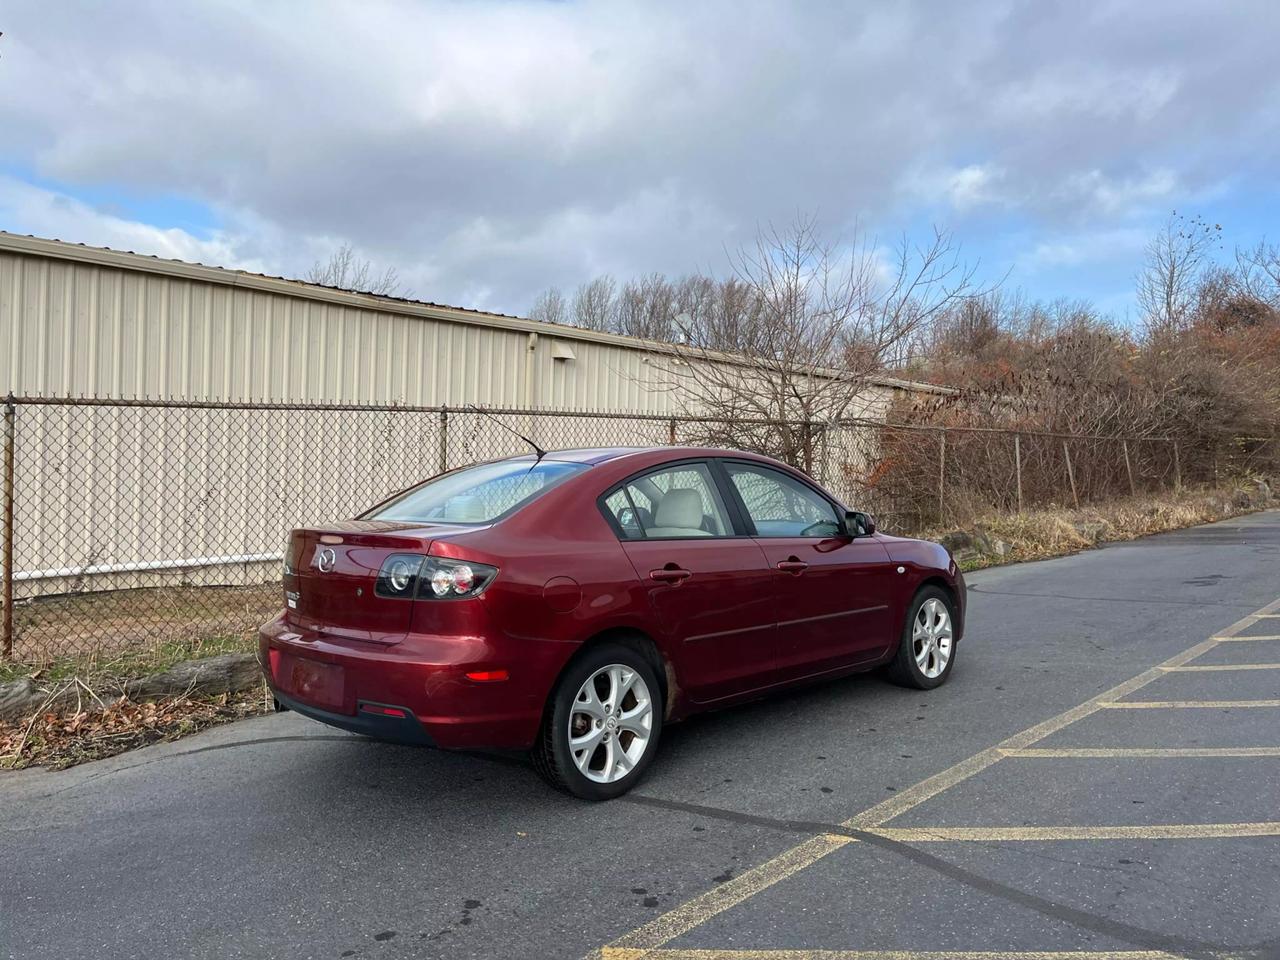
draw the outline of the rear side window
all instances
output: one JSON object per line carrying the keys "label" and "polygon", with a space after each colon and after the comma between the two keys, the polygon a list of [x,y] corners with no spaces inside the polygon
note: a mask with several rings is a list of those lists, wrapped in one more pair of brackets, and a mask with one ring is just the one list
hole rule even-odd
{"label": "rear side window", "polygon": [[733,532],[723,503],[706,465],[701,463],[678,465],[657,470],[630,481],[605,499],[604,504],[625,539],[671,539],[731,536]]}
{"label": "rear side window", "polygon": [[371,519],[464,524],[483,524],[491,522],[534,499],[555,485],[588,468],[586,464],[547,460],[533,461],[525,459],[482,464],[448,473],[408,491],[386,504],[364,515],[363,519]]}
{"label": "rear side window", "polygon": [[616,521],[624,539],[641,539],[644,535],[644,530],[639,520],[638,511],[633,507],[624,490],[619,489],[605,499],[605,508],[613,517]]}
{"label": "rear side window", "polygon": [[795,478],[767,467],[730,462],[725,462],[725,467],[736,491],[740,496],[759,537],[803,537],[826,538],[840,535],[841,529],[838,514],[829,501]]}

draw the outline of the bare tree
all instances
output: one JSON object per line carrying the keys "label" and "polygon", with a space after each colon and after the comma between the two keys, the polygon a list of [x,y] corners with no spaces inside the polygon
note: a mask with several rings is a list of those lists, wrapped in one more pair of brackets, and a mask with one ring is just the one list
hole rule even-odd
{"label": "bare tree", "polygon": [[308,282],[350,291],[404,298],[410,298],[413,294],[401,282],[395,268],[389,267],[380,273],[376,273],[370,261],[358,259],[351,244],[344,243],[332,254],[327,262],[317,260],[303,278]]}
{"label": "bare tree", "polygon": [[1147,244],[1145,264],[1138,276],[1136,296],[1149,332],[1155,335],[1185,330],[1194,317],[1199,279],[1215,247],[1220,246],[1221,225],[1210,224],[1198,216],[1188,218],[1174,211],[1163,228]]}
{"label": "bare tree", "polygon": [[1280,310],[1280,247],[1262,240],[1252,248],[1236,249],[1236,273],[1243,291],[1251,298],[1265,304],[1274,310]]}
{"label": "bare tree", "polygon": [[676,324],[675,288],[662,274],[653,273],[640,278],[625,282],[615,302],[614,325],[615,332],[644,339],[659,341],[669,341],[677,338],[680,332]]}
{"label": "bare tree", "polygon": [[[754,242],[733,256],[734,279],[721,285],[715,306],[696,318],[683,313],[677,323],[680,335],[667,352],[669,377],[692,414],[711,414],[706,424],[707,441],[766,451],[806,470],[813,469],[816,451],[814,425],[865,412],[867,378],[904,354],[911,340],[938,314],[971,294],[972,270],[961,262],[950,236],[937,231],[927,246],[900,243],[889,259],[860,233],[843,249],[824,240],[813,217],[800,217],[787,228],[765,227]],[[728,422],[745,418],[758,422],[752,428]]]}
{"label": "bare tree", "polygon": [[537,297],[529,311],[529,319],[545,322],[564,324],[569,321],[568,309],[564,297],[558,288],[552,286]]}
{"label": "bare tree", "polygon": [[615,305],[614,299],[616,284],[612,277],[606,274],[580,285],[575,292],[572,307],[572,322],[577,326],[590,330],[604,331],[612,329]]}

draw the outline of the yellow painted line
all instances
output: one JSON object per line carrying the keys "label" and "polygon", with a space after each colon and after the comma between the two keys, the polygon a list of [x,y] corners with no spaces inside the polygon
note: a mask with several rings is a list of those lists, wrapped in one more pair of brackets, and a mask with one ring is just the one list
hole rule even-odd
{"label": "yellow painted line", "polygon": [[752,949],[662,948],[647,950],[607,947],[601,950],[602,960],[953,960],[1065,960],[1170,960],[1180,960],[1180,956],[1159,951],[1075,951],[1055,952],[955,951],[900,951],[896,950],[870,951],[811,949]]}
{"label": "yellow painted line", "polygon": [[1280,633],[1273,635],[1243,635],[1216,637],[1213,639],[1224,642],[1274,641],[1280,640]]}
{"label": "yellow painted line", "polygon": [[1006,757],[1020,759],[1063,758],[1089,759],[1094,758],[1173,758],[1244,757],[1280,757],[1280,747],[1259,747],[1221,748],[1032,748],[1003,752]]}
{"label": "yellow painted line", "polygon": [[1266,605],[1253,613],[1243,617],[1217,635],[1217,639],[1228,638],[1236,635],[1260,619],[1274,617],[1280,617],[1280,598]]}
{"label": "yellow painted line", "polygon": [[1280,699],[1261,699],[1259,700],[1217,700],[1195,701],[1135,701],[1100,703],[1101,709],[1201,709],[1268,708],[1280,707]]}
{"label": "yellow painted line", "polygon": [[1162,666],[1158,668],[1163,672],[1210,672],[1264,670],[1273,670],[1280,669],[1280,663],[1251,663],[1247,664],[1226,664]]}
{"label": "yellow painted line", "polygon": [[1280,836],[1280,822],[1176,824],[1096,826],[1047,826],[879,828],[869,831],[889,839],[907,843],[967,841],[1059,841],[1127,839],[1203,839]]}
{"label": "yellow painted line", "polygon": [[1129,680],[1116,686],[1077,706],[1013,736],[905,790],[846,821],[841,825],[853,829],[867,829],[886,823],[999,761],[1007,750],[1023,749],[1099,710],[1105,704],[1132,693],[1163,676],[1166,668],[1183,664],[1199,656],[1217,644],[1210,638]]}
{"label": "yellow painted line", "polygon": [[[648,956],[654,950],[774,884],[802,870],[850,842],[851,838],[838,835],[823,835],[812,838],[762,864],[660,916],[588,955],[593,960],[603,960],[606,950],[630,949],[625,960]],[[919,783],[843,822],[842,826],[856,830],[878,826],[994,764],[1002,758],[1001,750],[1024,748],[1138,690],[1163,675],[1162,667],[1186,664],[1217,644],[1218,640],[1212,637],[1080,705],[1011,737]],[[1280,598],[1220,632],[1219,637],[1234,636],[1254,622],[1257,616],[1280,611]],[[625,955],[609,954],[612,960],[623,960]]]}
{"label": "yellow painted line", "polygon": [[[639,952],[634,956],[647,956],[646,951],[662,945],[791,875],[806,868],[836,850],[855,841],[851,838],[839,835],[825,834],[810,839],[768,861],[718,886],[649,922],[615,941],[602,950],[624,948]],[[624,954],[614,953],[600,955],[619,958]]]}

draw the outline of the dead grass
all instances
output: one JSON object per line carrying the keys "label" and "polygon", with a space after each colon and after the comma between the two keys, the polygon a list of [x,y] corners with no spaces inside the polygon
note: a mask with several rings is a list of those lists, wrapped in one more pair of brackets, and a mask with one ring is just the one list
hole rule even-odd
{"label": "dead grass", "polygon": [[44,685],[77,677],[93,689],[115,686],[126,680],[161,672],[182,661],[214,656],[225,653],[252,652],[256,649],[256,634],[252,630],[239,633],[161,640],[128,647],[28,661],[0,661],[0,683],[26,676]]}
{"label": "dead grass", "polygon": [[[1266,508],[1270,503],[1257,498],[1251,485],[1244,489],[1256,498],[1245,502],[1237,486],[1129,498],[1078,508],[1052,507],[1015,514],[986,516],[964,525],[962,529],[977,531],[991,541],[1002,540],[1011,548],[1004,556],[978,551],[961,559],[962,569],[969,570],[1008,563],[1050,558],[1077,552],[1105,542],[1130,540],[1153,534],[1220,520]],[[947,530],[932,530],[923,535],[936,540],[946,534]]]}
{"label": "dead grass", "polygon": [[33,664],[91,653],[110,655],[136,647],[165,643],[194,643],[214,637],[247,633],[276,613],[283,603],[279,582],[241,587],[205,586],[158,587],[65,595],[24,600],[15,604],[15,659]]}
{"label": "dead grass", "polygon": [[259,690],[213,697],[184,697],[139,703],[122,698],[106,704],[94,703],[92,708],[58,712],[42,711],[16,722],[0,723],[0,769],[18,769],[40,765],[58,769],[110,756],[153,743],[174,740],[212,726],[267,712],[265,697]]}

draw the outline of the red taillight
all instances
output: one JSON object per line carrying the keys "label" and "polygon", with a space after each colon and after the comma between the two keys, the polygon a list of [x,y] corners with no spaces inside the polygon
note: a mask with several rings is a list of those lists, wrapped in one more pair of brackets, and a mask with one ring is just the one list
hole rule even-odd
{"label": "red taillight", "polygon": [[466,673],[466,677],[472,681],[481,682],[492,682],[505,681],[509,679],[509,672],[503,668],[502,670],[474,671]]}
{"label": "red taillight", "polygon": [[402,719],[407,718],[407,714],[405,710],[398,708],[366,703],[361,705],[361,711],[367,713],[394,718]]}
{"label": "red taillight", "polygon": [[278,649],[274,648],[268,648],[268,657],[269,669],[272,679],[277,679],[279,672],[279,665],[280,653]]}

